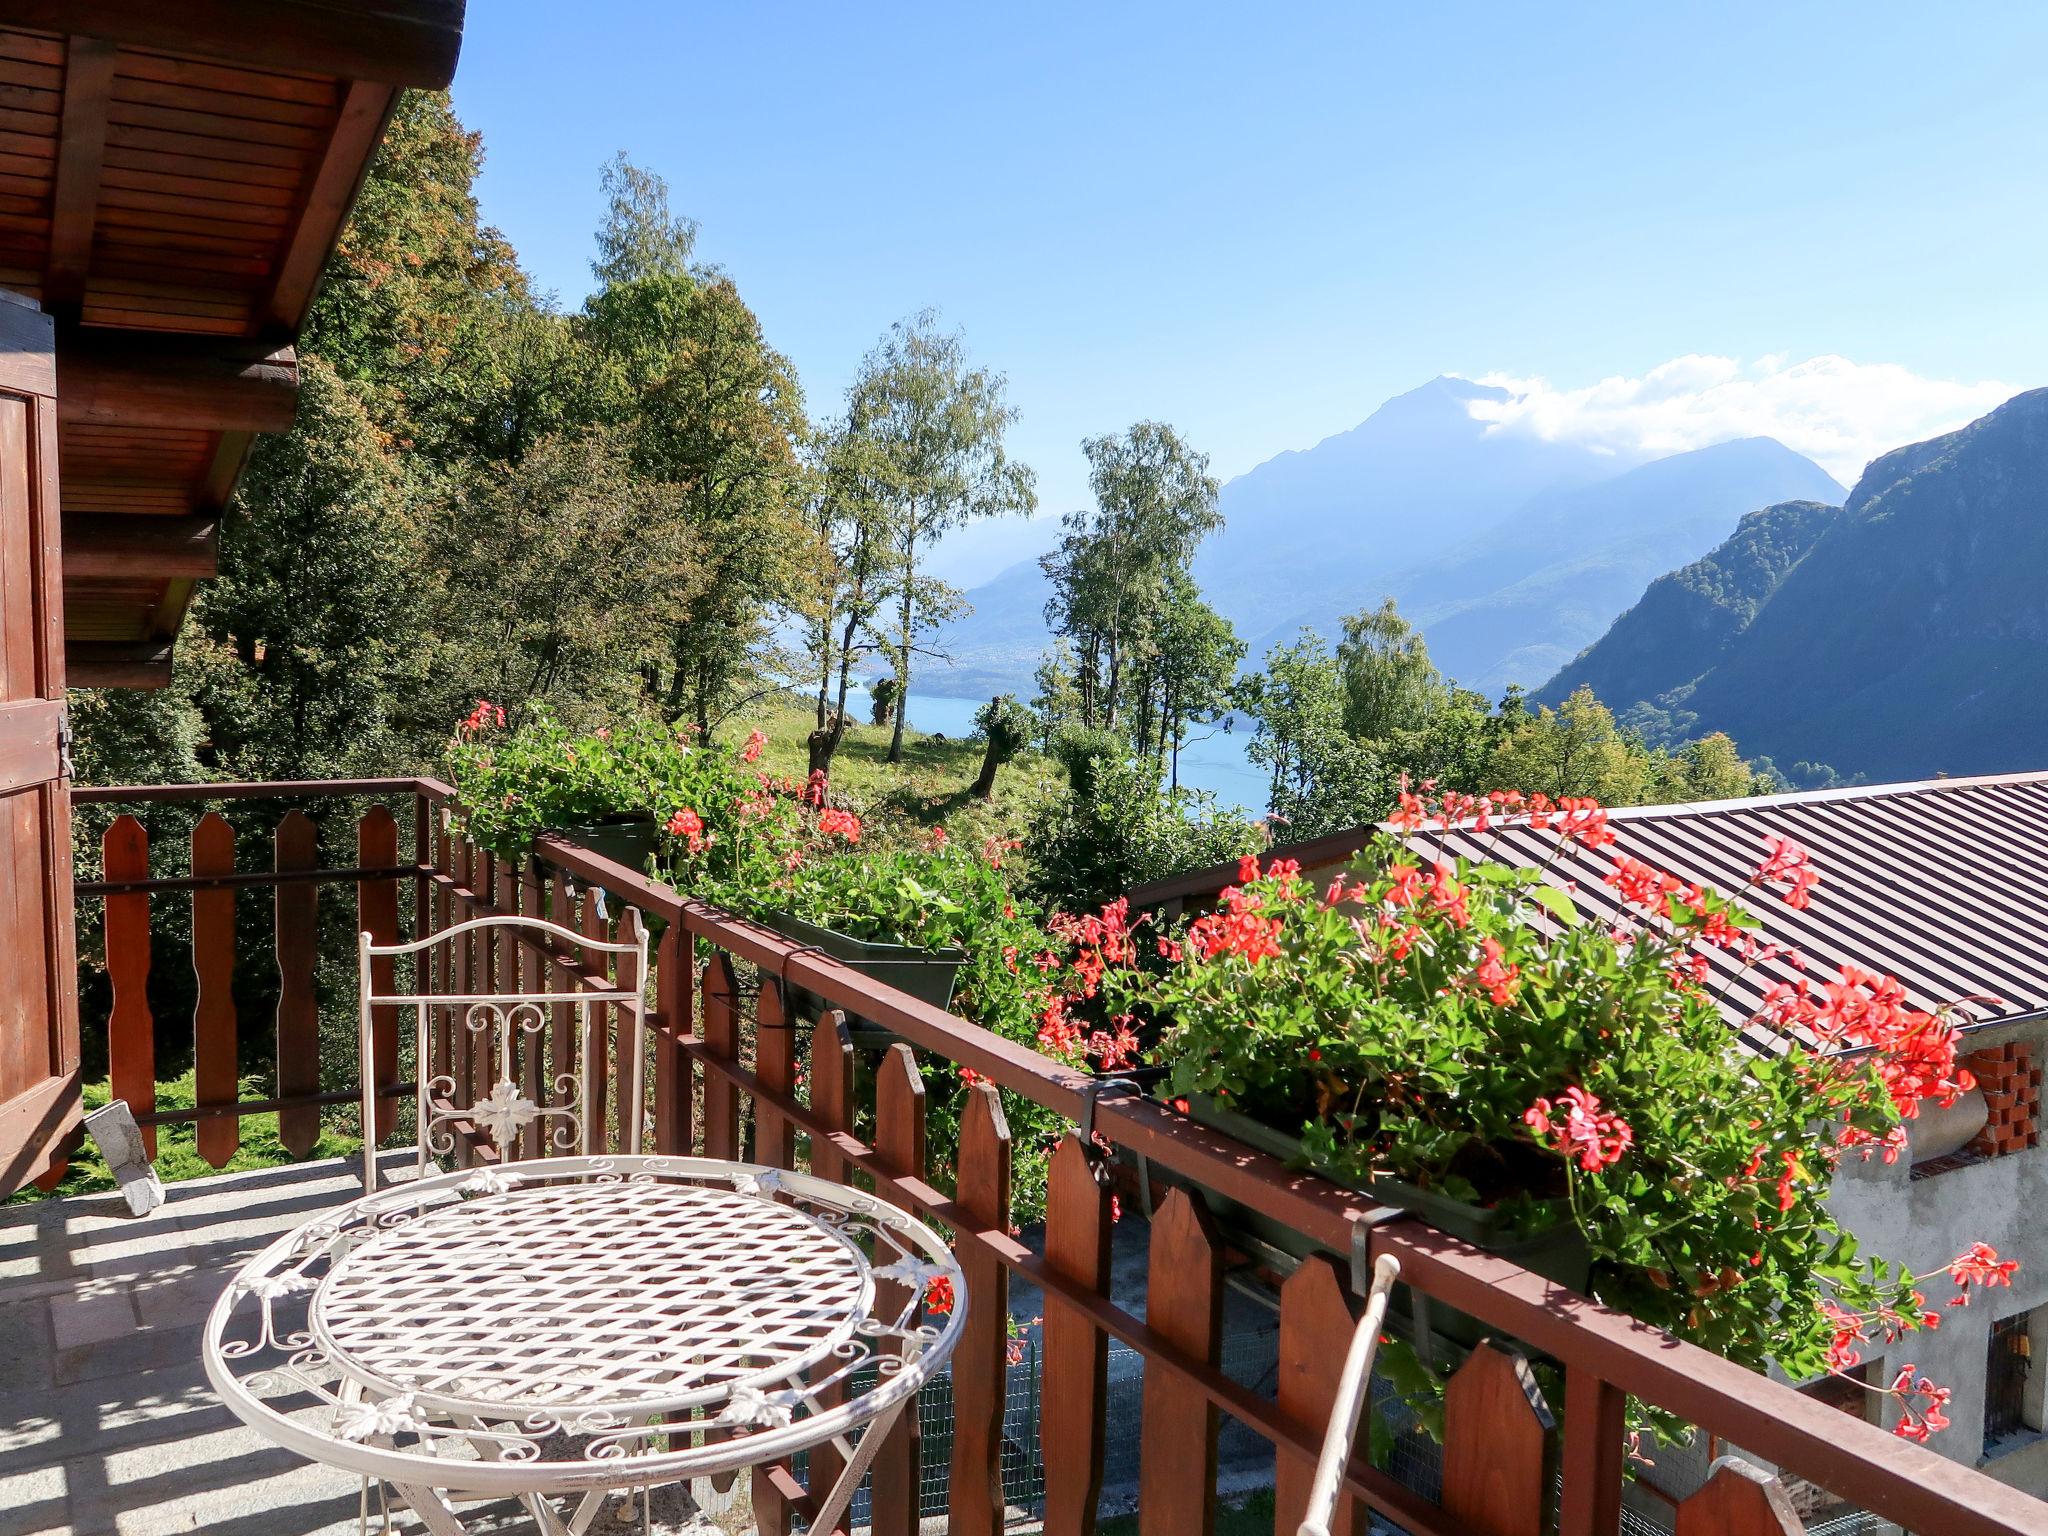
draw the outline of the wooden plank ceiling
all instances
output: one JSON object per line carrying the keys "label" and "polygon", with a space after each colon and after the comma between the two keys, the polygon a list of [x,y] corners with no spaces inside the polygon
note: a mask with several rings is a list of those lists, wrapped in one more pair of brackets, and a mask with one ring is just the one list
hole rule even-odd
{"label": "wooden plank ceiling", "polygon": [[256,433],[288,428],[296,401],[297,365],[292,344],[400,88],[442,88],[453,75],[464,0],[0,0],[0,286],[32,296],[57,317],[67,668],[73,686],[158,686],[169,680],[172,646],[197,582],[214,573],[217,523]]}

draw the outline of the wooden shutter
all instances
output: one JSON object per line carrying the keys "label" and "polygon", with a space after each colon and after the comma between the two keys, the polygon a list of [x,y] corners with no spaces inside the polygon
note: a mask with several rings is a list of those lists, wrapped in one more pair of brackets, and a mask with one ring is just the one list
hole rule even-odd
{"label": "wooden shutter", "polygon": [[66,755],[55,366],[51,320],[28,300],[0,290],[0,1196],[62,1167],[59,1148],[79,1117],[79,1065],[69,792]]}

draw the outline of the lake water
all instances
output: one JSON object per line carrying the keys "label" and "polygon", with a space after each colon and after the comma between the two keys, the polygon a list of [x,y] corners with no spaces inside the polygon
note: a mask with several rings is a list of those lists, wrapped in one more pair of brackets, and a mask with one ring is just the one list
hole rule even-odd
{"label": "lake water", "polygon": [[[1225,732],[1221,726],[1198,728],[1179,754],[1179,782],[1184,786],[1215,794],[1219,804],[1259,815],[1265,807],[1268,773],[1248,760],[1245,750],[1250,740],[1250,725],[1240,719],[1233,731]],[[962,739],[974,735],[973,717],[986,701],[922,694],[913,686],[906,723],[914,729]],[[856,706],[850,695],[848,708],[864,719],[868,710],[864,695]]]}

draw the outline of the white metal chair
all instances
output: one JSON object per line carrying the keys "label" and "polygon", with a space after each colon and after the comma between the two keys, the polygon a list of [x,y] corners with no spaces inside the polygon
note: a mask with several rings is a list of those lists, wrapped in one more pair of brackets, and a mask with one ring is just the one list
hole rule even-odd
{"label": "white metal chair", "polygon": [[1339,1380],[1331,1421],[1312,1481],[1306,1517],[1300,1524],[1296,1536],[1331,1536],[1330,1523],[1335,1515],[1347,1466],[1353,1453],[1358,1423],[1369,1396],[1372,1366],[1393,1286],[1399,1275],[1399,1261],[1389,1254],[1377,1259],[1364,1311],[1356,1327]]}
{"label": "white metal chair", "polygon": [[[415,941],[380,946],[367,931],[359,936],[359,1041],[363,1104],[365,1189],[377,1190],[376,1084],[374,1074],[374,1010],[391,1004],[411,1009],[414,1022],[417,1177],[456,1152],[459,1125],[486,1135],[501,1162],[519,1158],[522,1144],[538,1155],[597,1154],[607,1151],[607,1105],[590,1093],[593,1059],[601,1064],[606,1047],[601,1008],[617,1017],[617,1069],[632,1085],[641,1082],[645,1059],[645,1015],[639,980],[647,975],[647,936],[633,923],[634,937],[618,942],[592,938],[538,918],[495,916],[470,920]],[[479,930],[509,930],[515,943],[540,945],[582,966],[594,982],[617,981],[552,992],[433,992],[425,984],[430,969],[450,978],[461,973],[452,960]],[[378,991],[374,985],[374,959],[414,957],[416,991]],[[619,1126],[620,1152],[641,1152],[641,1115],[627,1115]],[[436,1024],[445,1013],[449,1061],[435,1059]],[[444,949],[450,963],[430,966],[435,951]],[[552,1062],[541,1057],[556,1030]]]}

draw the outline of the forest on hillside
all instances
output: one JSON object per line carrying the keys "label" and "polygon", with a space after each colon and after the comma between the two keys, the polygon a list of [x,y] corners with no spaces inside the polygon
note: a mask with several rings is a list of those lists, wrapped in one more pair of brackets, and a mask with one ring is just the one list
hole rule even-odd
{"label": "forest on hillside", "polygon": [[[220,574],[195,601],[168,689],[75,695],[84,782],[304,779],[432,768],[479,697],[519,723],[550,718],[573,730],[650,717],[717,739],[801,707],[804,768],[833,774],[858,684],[883,702],[889,766],[906,758],[906,703],[962,595],[927,570],[936,541],[966,523],[1034,509],[1034,474],[1005,448],[1016,411],[1003,376],[929,310],[883,331],[840,401],[812,400],[743,297],[740,277],[697,259],[694,228],[660,177],[622,154],[601,170],[606,203],[588,298],[572,309],[537,291],[508,242],[480,219],[474,188],[484,149],[440,94],[406,95],[329,268],[304,338],[297,428],[258,444],[223,531]],[[1052,635],[1033,699],[992,703],[983,725],[1045,754],[1068,799],[1037,808],[1039,857],[1062,845],[1085,864],[1067,883],[1076,898],[1243,845],[1253,824],[1173,785],[1173,757],[1190,729],[1240,711],[1256,724],[1253,758],[1269,773],[1274,841],[1375,818],[1405,777],[1469,792],[1504,786],[1625,803],[1747,794],[1772,783],[1724,735],[1649,747],[1586,691],[1543,708],[1483,697],[1442,676],[1399,611],[1366,592],[1335,638],[1304,632],[1247,670],[1244,644],[1195,583],[1194,555],[1221,522],[1209,459],[1166,423],[1142,420],[1085,441],[1095,505],[1069,514],[1046,567]]]}

